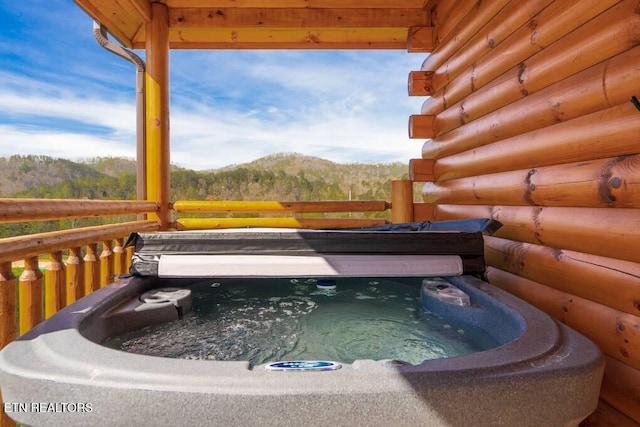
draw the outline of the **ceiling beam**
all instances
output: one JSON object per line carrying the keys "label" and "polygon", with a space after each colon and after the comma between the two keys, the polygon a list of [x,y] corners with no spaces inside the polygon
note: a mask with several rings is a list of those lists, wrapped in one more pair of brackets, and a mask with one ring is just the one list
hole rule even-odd
{"label": "ceiling beam", "polygon": [[423,26],[428,23],[428,14],[420,9],[378,9],[374,8],[360,9],[295,9],[273,8],[209,8],[197,9],[189,8],[187,9],[170,9],[169,13],[170,27],[178,29],[187,28],[206,28],[213,27],[226,28],[249,27],[282,27],[286,28],[333,27],[402,27]]}
{"label": "ceiling beam", "polygon": [[[320,28],[257,28],[224,28],[170,29],[169,35],[170,47],[174,49],[406,49],[407,43],[407,28]],[[144,34],[139,34],[140,40],[133,43],[135,48],[144,48]]]}
{"label": "ceiling beam", "polygon": [[360,9],[365,3],[367,8],[379,8],[386,9],[401,8],[422,9],[426,0],[367,0],[363,2],[362,0],[161,0],[161,2],[166,4],[169,8],[275,8],[348,8]]}

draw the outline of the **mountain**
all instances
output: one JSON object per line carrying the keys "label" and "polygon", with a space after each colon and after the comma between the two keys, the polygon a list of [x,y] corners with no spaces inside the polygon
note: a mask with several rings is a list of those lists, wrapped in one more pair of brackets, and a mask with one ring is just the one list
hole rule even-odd
{"label": "mountain", "polygon": [[[174,167],[171,174],[172,200],[276,200],[287,201],[310,200],[358,200],[381,199],[389,200],[391,179],[407,178],[407,166],[401,162],[372,164],[340,164],[324,159],[293,153],[269,155],[251,162],[208,171],[197,171]],[[98,158],[75,162],[43,156],[12,156],[8,158],[0,158],[0,185],[2,197],[73,198],[108,199],[135,199],[135,161],[121,158]]]}

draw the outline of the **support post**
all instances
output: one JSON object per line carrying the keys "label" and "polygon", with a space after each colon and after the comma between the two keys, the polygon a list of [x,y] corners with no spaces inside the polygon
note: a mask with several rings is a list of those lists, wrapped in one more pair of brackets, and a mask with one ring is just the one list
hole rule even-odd
{"label": "support post", "polygon": [[44,319],[43,312],[42,286],[43,276],[39,268],[39,262],[38,257],[30,257],[24,260],[24,270],[19,278],[19,320],[20,334],[24,334]]}
{"label": "support post", "polygon": [[413,182],[409,180],[393,180],[391,183],[391,202],[392,206],[391,211],[391,222],[396,223],[413,222]]}
{"label": "support post", "polygon": [[45,277],[44,281],[45,289],[45,318],[49,318],[65,306],[66,298],[65,294],[66,286],[66,274],[61,251],[57,251],[50,254],[50,259],[45,268]]}
{"label": "support post", "polygon": [[151,22],[146,24],[146,52],[147,66],[145,79],[146,161],[146,177],[147,199],[159,203],[159,212],[149,215],[149,219],[157,221],[161,229],[165,230],[169,228],[170,200],[170,163],[169,122],[169,36],[168,32],[169,22],[167,5],[159,3],[151,3]]}

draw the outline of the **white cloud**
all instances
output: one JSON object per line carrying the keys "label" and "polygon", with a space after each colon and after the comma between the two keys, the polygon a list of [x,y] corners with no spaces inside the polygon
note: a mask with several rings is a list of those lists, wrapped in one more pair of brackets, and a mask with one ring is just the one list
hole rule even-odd
{"label": "white cloud", "polygon": [[[174,51],[171,55],[171,161],[184,167],[207,169],[254,160],[258,157],[279,152],[298,152],[342,162],[372,162],[403,161],[420,156],[421,142],[408,140],[406,127],[408,116],[419,112],[422,100],[406,96],[406,78],[410,70],[419,68],[424,58],[402,52],[340,51]],[[73,159],[100,156],[135,156],[135,74],[133,66],[105,52],[92,38],[89,20],[75,10],[72,14],[74,25],[66,30],[59,17],[65,13],[58,11],[44,20],[47,26],[21,31],[20,47],[0,52],[0,155],[40,154]],[[16,46],[15,42],[0,34],[0,47]],[[56,8],[78,8],[59,1]],[[79,47],[68,50],[72,41]],[[18,10],[22,3],[12,3]],[[29,34],[38,34],[30,41]]]}

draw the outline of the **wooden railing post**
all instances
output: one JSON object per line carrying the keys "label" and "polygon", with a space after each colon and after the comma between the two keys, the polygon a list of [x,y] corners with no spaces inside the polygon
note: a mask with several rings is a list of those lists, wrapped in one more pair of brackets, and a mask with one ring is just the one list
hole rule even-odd
{"label": "wooden railing post", "polygon": [[114,259],[113,252],[111,248],[112,242],[110,241],[102,241],[102,251],[100,255],[100,287],[103,287],[110,283],[113,275],[114,265]]}
{"label": "wooden railing post", "polygon": [[112,250],[113,252],[113,274],[118,275],[127,273],[126,260],[126,255],[123,246],[124,239],[120,238],[114,240],[115,243]]}
{"label": "wooden railing post", "polygon": [[96,243],[86,245],[86,253],[84,257],[85,275],[84,290],[84,294],[87,295],[100,288],[100,266],[97,254],[97,243]]}
{"label": "wooden railing post", "polygon": [[0,265],[0,349],[17,337],[16,311],[16,279],[12,271],[11,262],[2,262]]}
{"label": "wooden railing post", "polygon": [[84,280],[85,276],[84,269],[84,261],[81,255],[81,247],[70,248],[66,266],[67,270],[66,295],[66,305],[69,305],[81,298],[84,294]]}
{"label": "wooden railing post", "polygon": [[45,278],[44,282],[45,286],[45,318],[48,318],[64,307],[66,302],[65,292],[66,276],[65,266],[62,260],[62,252],[58,251],[50,254],[50,259],[45,268]]}
{"label": "wooden railing post", "polygon": [[19,278],[19,325],[20,335],[25,333],[43,320],[43,301],[42,282],[43,276],[39,268],[39,262],[38,257],[30,257],[24,260],[24,270]]}
{"label": "wooden railing post", "polygon": [[391,183],[391,223],[397,223],[412,222],[414,217],[413,212],[413,182],[409,180],[393,180]]}

